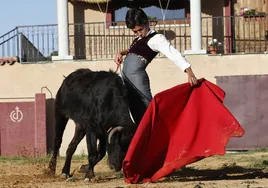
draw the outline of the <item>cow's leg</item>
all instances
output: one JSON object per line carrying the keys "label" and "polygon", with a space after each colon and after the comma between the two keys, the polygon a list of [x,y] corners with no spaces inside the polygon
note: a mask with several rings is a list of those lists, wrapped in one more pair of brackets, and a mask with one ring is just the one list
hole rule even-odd
{"label": "cow's leg", "polygon": [[74,153],[78,145],[84,137],[85,135],[85,129],[80,125],[76,123],[75,132],[74,136],[68,147],[67,151],[66,152],[66,157],[64,166],[62,170],[62,175],[67,178],[71,176],[70,173],[71,160]]}
{"label": "cow's leg", "polygon": [[98,159],[100,159],[100,155],[98,155],[97,144],[97,137],[95,132],[87,130],[86,137],[88,152],[88,169],[85,176],[85,181],[89,181],[90,180],[95,176],[94,172],[94,168],[97,163]]}
{"label": "cow's leg", "polygon": [[[97,159],[96,164],[100,161],[102,160],[106,153],[106,136],[104,135],[100,136],[98,136],[99,143],[99,147],[97,148],[98,154],[98,155]],[[88,164],[85,164],[80,166],[78,171],[81,173],[87,173],[89,166]]]}
{"label": "cow's leg", "polygon": [[68,121],[68,118],[66,117],[61,113],[59,111],[55,110],[55,130],[54,147],[52,157],[49,163],[49,175],[53,174],[54,176],[56,169],[57,157],[59,150],[60,147],[62,142],[62,138],[66,125]]}

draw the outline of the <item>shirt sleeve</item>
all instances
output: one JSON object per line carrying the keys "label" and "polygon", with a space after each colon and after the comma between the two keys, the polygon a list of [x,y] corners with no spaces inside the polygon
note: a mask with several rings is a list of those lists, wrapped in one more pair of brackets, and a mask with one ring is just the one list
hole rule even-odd
{"label": "shirt sleeve", "polygon": [[162,53],[168,58],[172,61],[183,71],[191,66],[187,61],[181,54],[180,52],[173,47],[163,34],[157,34],[151,38],[148,42],[148,46],[154,51],[160,52]]}

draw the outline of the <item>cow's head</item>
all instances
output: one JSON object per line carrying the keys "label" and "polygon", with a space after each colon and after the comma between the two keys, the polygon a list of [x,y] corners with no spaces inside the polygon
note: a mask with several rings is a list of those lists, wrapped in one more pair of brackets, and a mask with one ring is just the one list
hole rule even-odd
{"label": "cow's head", "polygon": [[109,132],[107,141],[108,141],[107,145],[108,161],[108,165],[110,169],[116,171],[120,171],[122,167],[122,163],[125,157],[129,146],[134,134],[134,131],[132,130],[121,127],[115,127]]}

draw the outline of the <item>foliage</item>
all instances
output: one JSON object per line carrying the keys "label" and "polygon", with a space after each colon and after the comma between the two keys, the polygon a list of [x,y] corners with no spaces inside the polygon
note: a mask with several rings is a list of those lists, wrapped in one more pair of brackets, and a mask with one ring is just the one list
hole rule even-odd
{"label": "foliage", "polygon": [[58,51],[53,51],[50,56],[58,56]]}
{"label": "foliage", "polygon": [[260,12],[255,9],[242,8],[240,14],[242,16],[257,16],[266,15],[266,13],[264,12]]}
{"label": "foliage", "polygon": [[157,18],[152,16],[148,16],[148,20],[151,21],[157,21]]}

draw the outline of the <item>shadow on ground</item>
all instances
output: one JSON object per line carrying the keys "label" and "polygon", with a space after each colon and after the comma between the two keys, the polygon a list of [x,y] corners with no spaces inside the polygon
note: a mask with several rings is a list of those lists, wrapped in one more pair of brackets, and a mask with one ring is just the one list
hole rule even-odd
{"label": "shadow on ground", "polygon": [[234,165],[230,166],[223,166],[222,168],[213,170],[211,169],[204,169],[184,168],[171,174],[161,181],[161,182],[174,181],[202,181],[223,180],[237,180],[252,179],[256,179],[267,178],[268,176],[268,169],[266,168],[246,168],[238,166]]}

